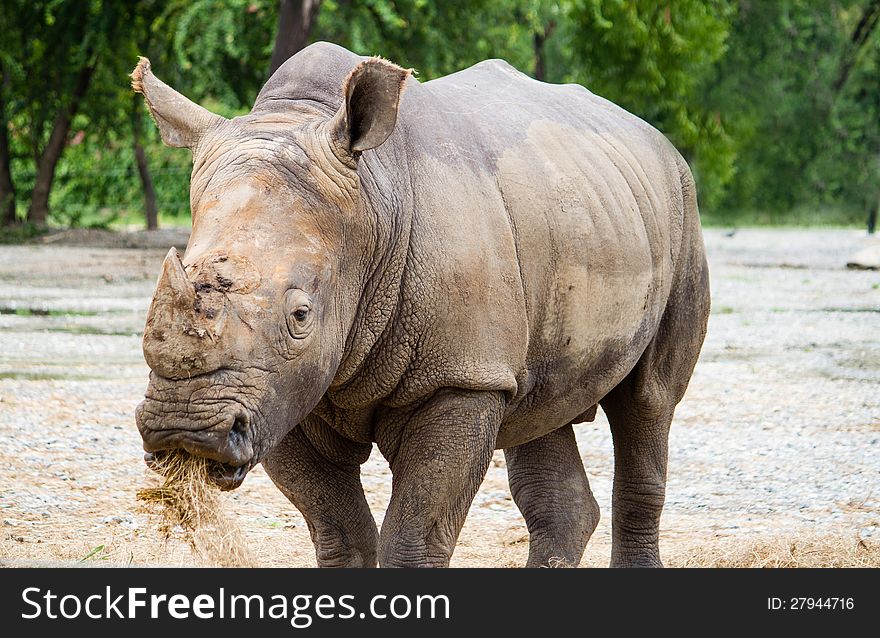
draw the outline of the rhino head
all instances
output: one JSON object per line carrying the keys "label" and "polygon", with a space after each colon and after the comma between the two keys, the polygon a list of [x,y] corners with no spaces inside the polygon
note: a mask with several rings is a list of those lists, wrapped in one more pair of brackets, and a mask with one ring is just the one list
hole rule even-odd
{"label": "rhino head", "polygon": [[228,120],[195,104],[157,78],[143,57],[132,75],[132,87],[142,94],[166,144],[191,149],[193,156],[191,187],[192,235],[183,259],[174,248],[166,256],[147,318],[143,344],[144,357],[152,372],[145,398],[135,413],[148,464],[168,450],[180,449],[213,460],[213,478],[222,488],[235,489],[250,469],[316,406],[336,376],[369,270],[369,245],[375,242],[375,217],[368,214],[357,171],[359,153],[380,146],[394,130],[400,95],[409,72],[379,59],[362,60],[338,87],[343,100],[335,113],[313,108],[258,112]]}

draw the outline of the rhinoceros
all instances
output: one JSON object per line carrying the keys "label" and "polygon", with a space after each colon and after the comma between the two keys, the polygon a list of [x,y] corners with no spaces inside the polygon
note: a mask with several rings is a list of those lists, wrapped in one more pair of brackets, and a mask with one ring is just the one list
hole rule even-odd
{"label": "rhinoceros", "polygon": [[[708,273],[692,174],[682,157],[660,132],[630,113],[578,85],[551,85],[531,79],[501,60],[488,60],[451,75],[421,83],[406,68],[319,42],[294,55],[266,82],[249,114],[227,120],[197,105],[158,79],[143,57],[132,74],[132,87],[142,94],[166,144],[192,150],[192,235],[182,260],[173,248],[164,261],[146,325],[142,351],[151,370],[146,396],[135,412],[148,463],[176,448],[212,460],[212,480],[233,490],[257,463],[306,519],[319,566],[448,566],[465,517],[497,448],[504,450],[512,498],[525,518],[530,537],[527,565],[578,564],[600,516],[575,440],[573,424],[593,420],[599,405],[610,423],[614,446],[612,566],[661,566],[657,531],[665,496],[668,432],[675,408],[685,392],[704,338],[710,302]],[[392,493],[380,532],[366,501],[359,471],[375,444],[391,467]]]}

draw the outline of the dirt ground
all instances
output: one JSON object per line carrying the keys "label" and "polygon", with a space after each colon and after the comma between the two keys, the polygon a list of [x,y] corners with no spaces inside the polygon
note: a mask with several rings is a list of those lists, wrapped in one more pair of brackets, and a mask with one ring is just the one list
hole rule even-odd
{"label": "dirt ground", "polygon": [[[706,345],[688,392],[676,414],[670,445],[668,496],[661,527],[661,549],[668,565],[708,564],[705,557],[763,546],[790,548],[793,539],[825,538],[857,552],[880,544],[880,273],[845,269],[847,257],[870,241],[859,231],[752,230],[730,233],[707,230],[714,306]],[[186,239],[172,232],[162,235],[162,249],[128,239],[110,246],[147,245],[141,248],[95,247],[101,238],[60,237],[40,246],[0,246],[0,562],[7,564],[94,561],[110,564],[191,565],[196,561],[181,542],[163,543],[133,495],[147,479],[133,412],[145,389],[147,373],[140,346],[144,317],[166,247]],[[266,566],[313,566],[315,559],[305,523],[258,466],[239,490],[224,497],[259,563]],[[452,562],[453,566],[515,566],[525,563],[528,533],[508,491],[503,455],[496,453],[487,477],[473,505]],[[610,555],[611,438],[602,413],[594,423],[575,427],[580,450],[603,516],[582,564],[606,566]],[[363,469],[368,500],[379,523],[389,497],[390,473],[376,452]]]}

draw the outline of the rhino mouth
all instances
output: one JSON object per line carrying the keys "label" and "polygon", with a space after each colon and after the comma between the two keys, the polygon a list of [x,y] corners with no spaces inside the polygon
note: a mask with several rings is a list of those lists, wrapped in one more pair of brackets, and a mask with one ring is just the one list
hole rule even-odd
{"label": "rhino mouth", "polygon": [[176,451],[207,459],[210,479],[225,491],[239,487],[246,475],[258,462],[261,439],[259,435],[258,413],[244,405],[240,397],[217,382],[223,378],[216,373],[194,378],[189,383],[172,382],[153,374],[146,398],[136,409],[135,419],[142,438],[146,464],[153,469],[161,469],[161,461],[165,454]]}
{"label": "rhino mouth", "polygon": [[227,491],[236,489],[241,485],[250,469],[251,465],[249,464],[236,467],[228,464],[216,463],[212,464],[209,474],[212,481],[222,490]]}
{"label": "rhino mouth", "polygon": [[[233,490],[239,487],[252,467],[252,462],[237,466],[208,459],[208,478],[223,491]],[[144,461],[148,468],[162,475],[163,460],[166,455],[170,454],[171,450],[164,450],[153,452],[144,452]]]}

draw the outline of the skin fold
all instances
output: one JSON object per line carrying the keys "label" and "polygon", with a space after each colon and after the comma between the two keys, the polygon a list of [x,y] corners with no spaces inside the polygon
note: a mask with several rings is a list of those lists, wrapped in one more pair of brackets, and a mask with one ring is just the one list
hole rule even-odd
{"label": "skin fold", "polygon": [[[232,490],[258,462],[306,518],[320,566],[447,566],[469,507],[496,449],[504,449],[513,497],[531,532],[528,565],[577,564],[600,517],[575,442],[572,424],[592,420],[600,404],[611,424],[615,453],[612,566],[660,566],[658,527],[665,494],[668,429],[700,352],[709,311],[709,283],[693,179],[685,162],[664,137],[646,123],[580,86],[538,83],[496,59],[424,84],[388,61],[361,57],[333,44],[316,43],[291,58],[267,81],[250,114],[229,120],[210,113],[159,81],[144,58],[132,74],[133,88],[142,93],[166,143],[192,149],[192,237],[182,259],[173,249],[164,262],[145,329],[144,355],[153,373],[136,417],[149,461],[177,447],[215,460],[214,480]],[[392,497],[380,531],[367,506],[359,474],[375,442],[393,473]]]}

